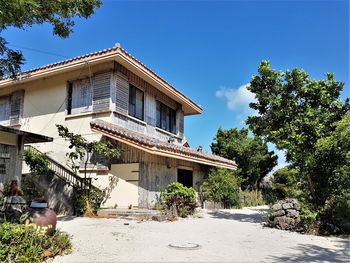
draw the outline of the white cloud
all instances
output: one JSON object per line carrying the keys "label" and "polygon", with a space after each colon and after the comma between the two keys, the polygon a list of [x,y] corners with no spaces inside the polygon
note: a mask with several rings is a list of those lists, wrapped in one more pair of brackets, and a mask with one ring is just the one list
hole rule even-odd
{"label": "white cloud", "polygon": [[[246,119],[248,116],[257,115],[257,111],[254,110],[249,107],[249,104],[256,101],[254,94],[247,89],[249,83],[236,88],[232,88],[222,87],[216,91],[216,97],[218,98],[225,99],[227,104],[228,109],[234,112],[236,120],[242,121]],[[274,144],[268,143],[269,151],[273,150],[278,157],[278,163],[273,170],[271,174],[275,171],[283,167],[289,165],[285,158],[285,152],[276,148]]]}
{"label": "white cloud", "polygon": [[275,153],[278,157],[278,163],[276,167],[274,168],[274,172],[275,171],[288,165],[290,164],[286,161],[285,156],[285,152],[281,150],[275,149],[274,150]]}
{"label": "white cloud", "polygon": [[247,86],[248,88],[249,84],[241,85],[238,89],[223,87],[216,91],[216,97],[225,99],[227,101],[227,105],[228,109],[245,116],[254,114],[255,112],[254,110],[249,107],[249,103],[254,102],[255,100],[255,96],[252,92],[248,91]]}
{"label": "white cloud", "polygon": [[272,174],[279,169],[284,167],[290,164],[286,161],[285,155],[285,151],[281,150],[278,150],[274,144],[270,143],[268,143],[268,147],[270,151],[273,150],[274,152],[278,157],[278,162],[276,166],[275,165],[274,169],[269,173]]}

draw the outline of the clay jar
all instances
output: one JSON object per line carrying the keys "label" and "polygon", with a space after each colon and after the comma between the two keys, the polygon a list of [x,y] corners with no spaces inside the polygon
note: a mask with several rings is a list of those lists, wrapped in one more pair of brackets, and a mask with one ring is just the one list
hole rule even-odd
{"label": "clay jar", "polygon": [[53,235],[55,231],[57,222],[57,217],[55,212],[51,209],[47,207],[48,205],[46,201],[42,200],[33,200],[30,209],[29,209],[31,217],[33,218],[33,223],[37,225],[38,226],[47,228],[46,233],[48,235]]}

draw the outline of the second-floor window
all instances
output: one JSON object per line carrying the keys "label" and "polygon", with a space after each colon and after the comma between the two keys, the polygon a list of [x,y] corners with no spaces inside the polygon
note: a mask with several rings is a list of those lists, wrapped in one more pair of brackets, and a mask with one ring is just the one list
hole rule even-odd
{"label": "second-floor window", "polygon": [[144,92],[134,86],[130,84],[129,87],[129,115],[138,119],[143,120],[144,120]]}
{"label": "second-floor window", "polygon": [[92,84],[89,78],[87,79],[79,80],[69,83],[68,90],[68,98],[67,113],[70,114],[74,114],[88,112],[92,111]]}
{"label": "second-floor window", "polygon": [[157,127],[175,134],[176,132],[176,111],[173,109],[158,101],[157,100],[156,119],[157,119],[156,124]]}
{"label": "second-floor window", "polygon": [[0,124],[3,125],[15,125],[20,124],[20,119],[22,118],[23,110],[24,91],[22,90],[18,90],[13,92],[9,95],[0,97]]}
{"label": "second-floor window", "polygon": [[8,96],[2,96],[4,97],[0,97],[0,124],[6,125],[9,123],[10,117],[10,97]]}

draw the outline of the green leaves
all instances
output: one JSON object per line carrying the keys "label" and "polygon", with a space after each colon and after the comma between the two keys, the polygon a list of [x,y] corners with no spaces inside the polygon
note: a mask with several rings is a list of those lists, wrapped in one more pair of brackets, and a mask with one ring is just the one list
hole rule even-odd
{"label": "green leaves", "polygon": [[235,160],[238,165],[238,174],[243,180],[242,186],[245,188],[258,189],[261,181],[272,169],[277,163],[277,157],[273,151],[269,151],[266,143],[259,136],[248,137],[248,129],[243,129],[239,130],[234,128],[228,130],[218,129],[218,130],[211,147],[213,153],[229,159]]}
{"label": "green leaves", "polygon": [[[9,27],[15,27],[21,29],[25,29],[36,24],[50,23],[53,27],[53,34],[66,39],[70,34],[74,25],[73,17],[88,18],[93,14],[95,9],[99,8],[101,5],[101,0],[77,0],[73,1],[69,0],[47,0],[43,1],[39,0],[0,0],[0,32]],[[5,39],[0,37],[0,78],[6,76],[15,77],[20,71],[20,67],[25,62],[21,52],[8,48]]]}
{"label": "green leaves", "polygon": [[[258,116],[249,116],[246,122],[254,133],[275,144],[277,148],[285,150],[287,159],[291,163],[290,167],[297,171],[296,177],[288,175],[283,171],[279,170],[280,174],[285,176],[288,180],[284,183],[279,182],[275,182],[275,190],[279,190],[282,195],[290,195],[297,190],[302,190],[303,198],[309,207],[320,212],[321,217],[326,218],[326,222],[343,224],[343,220],[348,220],[349,209],[350,169],[349,157],[350,153],[350,107],[349,98],[342,102],[340,98],[340,93],[344,87],[344,83],[335,81],[334,73],[326,73],[325,79],[319,80],[311,79],[304,70],[296,69],[282,73],[270,68],[269,62],[263,61],[258,68],[259,76],[253,76],[248,89],[255,94],[257,102],[250,105],[259,112]],[[298,189],[293,189],[293,185],[298,185]],[[347,213],[340,213],[342,209]]]}
{"label": "green leaves", "polygon": [[[7,263],[16,262],[27,263],[40,262],[45,261],[49,256],[53,257],[57,255],[62,255],[71,251],[71,244],[70,237],[66,234],[57,231],[53,236],[44,235],[35,228],[30,225],[18,224],[6,222],[0,222],[0,261]],[[51,253],[45,255],[44,251],[50,251]]]}
{"label": "green leaves", "polygon": [[176,213],[185,218],[189,214],[193,214],[194,210],[196,206],[196,195],[194,189],[183,186],[181,183],[175,182],[168,185],[161,193],[160,199],[166,206],[170,211],[174,206],[176,209]]}
{"label": "green leaves", "polygon": [[275,144],[278,149],[283,149],[287,150],[287,160],[295,162],[299,164],[300,160],[307,158],[314,149],[315,144],[318,139],[328,134],[332,129],[332,123],[340,119],[350,108],[348,99],[344,104],[339,100],[339,95],[345,83],[335,81],[333,73],[326,73],[326,79],[317,81],[310,78],[304,70],[294,69],[292,71],[278,72],[270,68],[269,62],[263,61],[258,68],[259,76],[253,76],[250,85],[248,89],[256,95],[257,102],[250,105],[253,109],[258,110],[259,116],[249,116],[246,122],[251,130],[257,135],[261,136],[270,142]]}
{"label": "green leaves", "polygon": [[240,206],[239,194],[239,190],[240,178],[237,176],[235,171],[230,170],[226,169],[219,168],[217,169],[213,169],[210,171],[208,179],[203,182],[201,186],[201,191],[204,196],[204,199],[211,200],[209,201],[219,202],[223,204],[225,208],[230,208],[234,206]]}
{"label": "green leaves", "polygon": [[121,156],[121,150],[115,145],[111,141],[105,140],[88,142],[82,135],[70,132],[68,128],[62,125],[57,124],[56,126],[58,130],[59,136],[69,141],[69,148],[74,150],[66,154],[68,158],[72,161],[72,165],[75,166],[74,164],[76,160],[81,160],[88,155],[92,153],[97,153],[102,155],[110,159],[117,158]]}
{"label": "green leaves", "polygon": [[30,148],[26,150],[23,152],[24,160],[29,167],[32,174],[35,175],[44,175],[48,173],[50,171],[49,166],[49,161],[45,155],[34,149]]}

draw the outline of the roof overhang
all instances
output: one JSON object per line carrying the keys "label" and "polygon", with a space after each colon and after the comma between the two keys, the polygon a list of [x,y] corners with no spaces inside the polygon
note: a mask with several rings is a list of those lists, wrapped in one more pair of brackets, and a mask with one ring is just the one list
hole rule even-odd
{"label": "roof overhang", "polygon": [[0,80],[0,89],[6,87],[16,84],[20,84],[35,80],[52,76],[83,68],[88,64],[92,66],[106,62],[115,61],[119,63],[135,74],[139,76],[159,90],[182,105],[185,115],[190,115],[199,114],[203,112],[202,108],[159,76],[149,68],[136,59],[123,49],[119,47],[115,47],[113,48],[107,49],[55,63],[23,72],[16,79],[8,78]]}
{"label": "roof overhang", "polygon": [[23,138],[24,144],[34,143],[51,142],[53,141],[53,138],[38,134],[24,131],[0,125],[0,132],[3,132],[17,135],[18,136],[22,136]]}
{"label": "roof overhang", "polygon": [[[186,153],[180,151],[174,151],[165,147],[157,147],[151,144],[138,141],[136,138],[135,134],[129,136],[125,136],[125,133],[118,134],[110,129],[103,127],[103,124],[107,122],[105,122],[98,120],[98,122],[91,122],[90,126],[92,131],[99,133],[109,138],[120,142],[143,151],[151,154],[165,157],[178,159],[197,163],[215,167],[219,167],[234,170],[238,168],[234,161],[229,160],[216,156],[215,157],[222,160],[216,160],[212,158],[207,158],[210,156],[214,157],[214,155],[208,154],[201,154],[197,153],[196,156]],[[177,148],[186,148],[182,146]]]}

